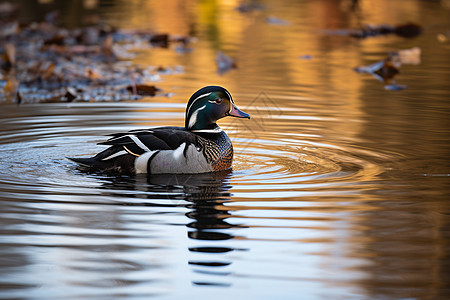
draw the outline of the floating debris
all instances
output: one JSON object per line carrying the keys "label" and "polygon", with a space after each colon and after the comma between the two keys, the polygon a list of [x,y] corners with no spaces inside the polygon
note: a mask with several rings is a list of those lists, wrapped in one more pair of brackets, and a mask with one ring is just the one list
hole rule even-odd
{"label": "floating debris", "polygon": [[392,79],[395,75],[399,73],[399,68],[395,66],[393,62],[392,62],[389,58],[366,66],[357,67],[353,69],[359,73],[368,73],[373,75],[378,79],[383,82],[387,82]]}
{"label": "floating debris", "polygon": [[139,85],[132,85],[127,87],[127,90],[131,92],[135,95],[148,96],[154,96],[157,94],[155,93],[161,90],[153,85],[147,85],[141,84]]}
{"label": "floating debris", "polygon": [[233,59],[222,52],[220,51],[218,51],[216,57],[216,61],[218,69],[218,73],[222,75],[223,74],[234,68],[237,68],[237,64],[236,63]]}
{"label": "floating debris", "polygon": [[69,87],[65,90],[67,91],[64,97],[66,98],[68,102],[70,102],[74,101],[77,97],[77,93],[75,89],[71,87]]}
{"label": "floating debris", "polygon": [[397,25],[399,26],[383,25],[368,25],[359,30],[351,30],[349,33],[350,36],[358,38],[364,38],[382,35],[393,34],[406,38],[412,38],[420,35],[422,31],[422,27],[416,24],[412,23],[406,23],[408,24]]}
{"label": "floating debris", "polygon": [[412,38],[417,36],[421,34],[422,32],[422,27],[419,25],[412,23],[406,23],[408,24],[399,25],[395,27],[393,33],[399,36],[407,38]]}
{"label": "floating debris", "polygon": [[12,77],[8,79],[3,89],[3,93],[6,99],[11,102],[15,99],[20,97],[18,92],[19,82],[15,77]]}
{"label": "floating debris", "polygon": [[192,49],[188,47],[188,43],[189,45],[193,40],[192,38],[183,36],[171,36],[168,34],[155,34],[150,36],[149,40],[150,44],[154,47],[165,48],[169,48],[171,44],[175,44],[175,50],[179,53],[187,53],[191,51]]}
{"label": "floating debris", "polygon": [[155,47],[168,48],[169,46],[169,35],[167,34],[157,34],[150,37],[150,43]]}
{"label": "floating debris", "polygon": [[386,25],[366,25],[359,29],[349,29],[327,30],[324,31],[325,34],[336,35],[346,35],[357,38],[361,39],[365,38],[378,36],[383,35],[394,34],[401,37],[408,38],[414,38],[422,33],[422,26],[412,23],[405,23],[407,24],[396,25],[398,26]]}
{"label": "floating debris", "polygon": [[397,85],[394,80],[394,77],[400,72],[400,68],[402,64],[420,64],[421,49],[417,47],[413,47],[415,48],[400,50],[389,53],[388,57],[383,60],[366,66],[362,66],[354,68],[355,71],[359,73],[367,73],[371,74],[376,78],[387,85],[384,86],[386,90],[392,90],[397,91],[406,89],[408,87],[405,85]]}

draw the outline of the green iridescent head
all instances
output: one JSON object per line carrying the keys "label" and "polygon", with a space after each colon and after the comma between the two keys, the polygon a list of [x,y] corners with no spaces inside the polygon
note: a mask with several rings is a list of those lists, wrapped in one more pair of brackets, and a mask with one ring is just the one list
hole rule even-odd
{"label": "green iridescent head", "polygon": [[225,88],[218,86],[206,86],[194,93],[189,99],[186,110],[185,127],[188,130],[195,132],[214,132],[214,130],[220,129],[216,123],[220,119],[227,116],[231,116],[250,119],[250,115],[238,109],[234,103],[230,93]]}

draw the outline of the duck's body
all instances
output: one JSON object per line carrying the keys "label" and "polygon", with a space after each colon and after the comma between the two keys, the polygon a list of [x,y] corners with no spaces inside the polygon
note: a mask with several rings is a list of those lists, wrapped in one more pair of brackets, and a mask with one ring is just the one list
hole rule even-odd
{"label": "duck's body", "polygon": [[193,133],[182,127],[161,127],[156,129],[138,130],[117,134],[100,145],[110,145],[111,147],[91,158],[70,158],[74,161],[84,166],[110,173],[124,174],[135,173],[161,174],[168,173],[181,173],[185,174],[213,172],[227,169],[231,167],[233,155],[233,148],[230,140],[224,131],[217,133]]}
{"label": "duck's body", "polygon": [[192,95],[187,105],[185,127],[162,127],[150,129],[134,130],[124,133],[112,134],[111,138],[100,144],[110,146],[109,148],[90,158],[69,158],[80,165],[103,172],[121,174],[137,174],[141,173],[154,174],[166,174],[170,173],[187,174],[214,172],[229,169],[232,163],[233,155],[233,149],[231,141],[225,132],[216,124],[217,120],[228,115],[243,118],[250,118],[249,115],[239,110],[234,104],[230,94],[224,88],[216,86],[210,86],[201,89]]}

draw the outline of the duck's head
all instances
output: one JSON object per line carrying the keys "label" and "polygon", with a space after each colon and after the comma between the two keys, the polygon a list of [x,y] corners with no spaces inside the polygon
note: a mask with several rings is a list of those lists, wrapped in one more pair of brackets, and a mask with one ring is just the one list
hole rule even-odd
{"label": "duck's head", "polygon": [[206,86],[194,93],[189,100],[186,109],[185,128],[190,131],[197,132],[210,132],[221,131],[216,122],[220,119],[227,116],[231,116],[250,119],[250,115],[238,109],[234,103],[230,93],[225,88],[218,86]]}

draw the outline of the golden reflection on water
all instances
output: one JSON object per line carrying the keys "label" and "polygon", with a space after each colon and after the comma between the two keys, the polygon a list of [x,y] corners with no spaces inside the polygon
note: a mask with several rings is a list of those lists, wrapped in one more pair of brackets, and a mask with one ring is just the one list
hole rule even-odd
{"label": "golden reflection on water", "polygon": [[[124,125],[130,127],[183,126],[185,104],[195,90],[207,84],[223,85],[230,90],[238,106],[252,115],[252,120],[238,121],[228,118],[219,122],[232,138],[235,148],[234,170],[231,177],[219,179],[206,195],[217,194],[207,206],[202,202],[206,194],[195,194],[185,182],[170,185],[180,198],[159,210],[150,205],[167,202],[160,190],[164,184],[160,182],[153,186],[146,182],[119,183],[104,178],[102,188],[90,187],[85,200],[79,193],[71,198],[64,189],[51,196],[52,205],[83,199],[86,203],[81,211],[62,213],[67,220],[79,218],[76,228],[90,228],[111,223],[124,235],[131,226],[132,236],[150,221],[152,235],[158,228],[170,238],[158,237],[158,243],[168,247],[153,253],[157,268],[172,268],[174,263],[164,265],[170,258],[168,244],[182,252],[176,252],[177,263],[187,265],[185,231],[174,234],[163,222],[186,225],[170,208],[187,209],[187,232],[194,249],[209,242],[208,235],[236,242],[236,249],[246,248],[227,257],[231,272],[217,280],[227,279],[239,287],[239,280],[246,278],[252,280],[269,279],[281,291],[279,280],[308,285],[318,281],[323,285],[319,288],[352,287],[341,294],[354,299],[393,299],[397,298],[432,299],[445,295],[448,258],[448,202],[444,199],[448,190],[448,115],[449,56],[438,45],[432,33],[410,40],[389,36],[356,40],[346,36],[325,34],[323,30],[335,30],[358,27],[359,19],[348,7],[349,1],[265,1],[266,10],[242,14],[234,9],[241,1],[132,1],[96,2],[104,20],[121,28],[129,28],[196,37],[192,52],[181,54],[171,49],[151,49],[139,51],[134,63],[157,66],[183,66],[184,74],[162,75],[162,81],[153,83],[174,96],[147,98],[110,112],[111,119],[121,117],[120,122],[100,120],[86,107],[74,107],[88,115],[95,122],[59,124],[55,127],[75,126],[67,134],[75,136],[80,130],[91,136],[83,151],[91,151],[101,132]],[[442,19],[437,26],[448,29],[449,21],[428,1],[366,1],[358,1],[364,22],[397,24],[413,20],[427,25],[426,30],[434,32],[432,19],[438,17],[422,13],[433,11]],[[353,72],[354,67],[384,59],[389,51],[410,48],[419,45],[425,54],[421,66],[406,66],[399,79],[410,85],[410,89],[399,93],[383,90],[383,85],[371,77]],[[10,108],[12,121],[2,124],[5,132],[34,130],[51,131],[53,127],[39,120],[14,123],[14,119],[43,108]],[[89,204],[121,200],[143,205],[131,213],[112,206],[101,216],[89,213]],[[237,60],[238,68],[223,75],[217,74],[215,58],[219,49]],[[86,260],[85,253],[99,251],[95,244],[80,251],[63,249],[61,259],[63,266],[65,257],[75,255],[78,261]],[[131,245],[113,245],[118,248],[129,246],[131,252],[139,252],[137,264],[149,260],[145,251],[138,251]],[[45,178],[45,168],[33,165],[28,173]],[[287,25],[267,24],[268,15],[288,21]],[[182,280],[191,279],[192,273],[175,274],[175,266],[170,275]],[[35,154],[24,146],[23,156],[30,160]],[[53,148],[44,142],[52,137],[38,137],[43,147]],[[71,173],[60,176],[72,176],[80,180],[81,175]],[[126,260],[111,260],[115,264],[125,264]],[[148,216],[140,211],[150,207]],[[204,261],[218,258],[210,254]],[[310,55],[312,59],[302,59],[301,55]],[[297,291],[293,283],[287,290]],[[77,10],[75,0],[70,7]],[[126,286],[126,280],[116,280]],[[102,263],[111,264],[106,257]]]}
{"label": "golden reflection on water", "polygon": [[[186,5],[192,8],[190,17],[186,18],[180,10],[185,6],[172,4],[168,17],[152,19],[157,30],[181,34],[195,33],[200,40],[192,46],[195,51],[182,57],[156,51],[138,57],[140,62],[151,64],[179,64],[185,66],[185,74],[161,84],[166,88],[177,87],[173,101],[183,103],[198,86],[213,83],[226,86],[234,95],[238,104],[254,115],[262,112],[252,100],[263,89],[281,110],[281,115],[264,120],[264,129],[257,123],[231,125],[239,128],[229,134],[235,140],[241,133],[250,130],[263,144],[251,143],[253,148],[278,148],[267,142],[292,134],[305,133],[318,138],[306,138],[307,142],[327,140],[331,144],[340,144],[344,151],[355,153],[356,149],[348,146],[361,143],[380,149],[379,145],[392,145],[384,148],[385,154],[369,152],[361,156],[380,162],[393,159],[409,152],[405,146],[416,141],[422,151],[435,151],[436,144],[419,142],[433,128],[442,128],[443,118],[434,118],[421,123],[421,133],[394,129],[401,122],[411,123],[410,103],[381,92],[382,86],[368,78],[352,72],[353,67],[383,59],[388,51],[415,46],[415,42],[405,41],[399,46],[395,37],[382,37],[359,41],[349,38],[325,35],[322,30],[333,30],[358,27],[358,19],[348,11],[341,11],[342,4],[337,1],[309,1],[301,3],[292,2],[274,11],[291,24],[287,26],[267,24],[264,20],[266,13],[256,12],[249,15],[239,15],[234,9],[239,3],[231,1],[207,1]],[[291,229],[315,229],[326,233],[315,238],[234,236],[236,240],[296,241],[301,245],[305,243],[327,243],[329,248],[321,251],[324,261],[333,256],[331,248],[339,248],[342,256],[364,259],[350,268],[364,270],[366,274],[353,279],[374,295],[405,296],[433,298],[442,286],[442,256],[446,251],[442,241],[447,223],[434,207],[429,212],[429,223],[421,229],[413,212],[402,212],[401,205],[383,204],[386,198],[369,192],[378,188],[370,183],[385,170],[375,163],[373,169],[365,165],[359,176],[352,179],[360,185],[337,187],[334,182],[328,189],[337,199],[329,199],[323,187],[316,183],[310,187],[297,179],[286,184],[278,183],[280,191],[272,190],[270,185],[245,189],[253,183],[244,179],[235,179],[235,194],[231,202],[216,208],[232,212],[233,218],[261,220],[320,221],[323,225],[286,225]],[[413,20],[426,20],[430,17],[422,15],[424,3],[419,1],[401,2],[402,9],[397,9],[399,4],[388,1],[359,1],[367,23],[396,24]],[[217,75],[214,60],[218,49],[237,59],[238,69],[224,76]],[[405,293],[402,289],[417,285],[427,285],[431,290]],[[330,222],[338,224],[345,213],[345,230],[340,231],[329,226]],[[286,165],[291,173],[301,157],[297,156],[298,161],[286,159]],[[287,154],[296,151],[291,143],[278,147]],[[153,4],[152,11],[163,11],[166,5],[158,2]],[[251,166],[237,158],[238,170],[244,170]],[[301,216],[284,216],[280,211],[301,212]],[[249,224],[249,228],[275,228],[277,225],[263,226]],[[364,165],[364,160],[347,157],[350,162]],[[386,193],[393,192],[392,201],[397,201],[393,187],[387,187]],[[312,55],[312,60],[300,60],[299,55]],[[433,241],[434,246],[421,245],[421,241]],[[419,202],[415,206],[421,209],[430,209]],[[237,147],[246,147],[245,143],[236,142]],[[305,216],[308,214],[320,214],[317,218]],[[318,119],[314,121],[305,120],[305,116]],[[222,120],[225,127],[232,121]],[[401,150],[391,158],[389,153]],[[299,207],[299,196],[305,203]],[[265,190],[267,199],[260,199]],[[265,217],[252,212],[264,212]],[[341,216],[334,220],[333,213]],[[376,106],[381,101],[385,106]],[[134,19],[135,24],[143,23]]]}

